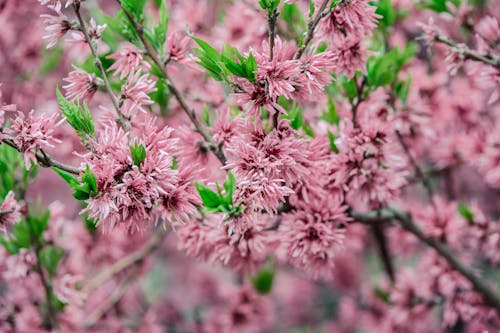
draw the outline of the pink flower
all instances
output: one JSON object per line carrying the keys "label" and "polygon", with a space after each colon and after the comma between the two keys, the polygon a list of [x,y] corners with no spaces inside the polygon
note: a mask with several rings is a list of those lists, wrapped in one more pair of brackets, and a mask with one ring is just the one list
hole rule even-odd
{"label": "pink flower", "polygon": [[355,37],[347,39],[345,39],[341,44],[335,45],[334,53],[336,60],[336,73],[344,74],[348,77],[353,77],[356,71],[364,72],[364,68],[366,61],[367,52],[365,49],[361,40]]}
{"label": "pink flower", "polygon": [[45,26],[46,35],[41,38],[46,39],[48,43],[46,47],[50,48],[56,45],[60,38],[64,36],[67,32],[71,30],[71,24],[68,20],[66,16],[62,14],[61,9],[61,4],[58,0],[54,6],[48,6],[48,8],[54,11],[56,15],[43,14],[40,16]]}
{"label": "pink flower", "polygon": [[382,16],[375,14],[376,8],[377,7],[369,5],[367,1],[361,0],[344,0],[334,7],[327,17],[320,21],[318,27],[321,37],[325,37],[330,39],[333,45],[340,43],[345,43],[345,39],[359,39],[370,34],[377,26],[377,19]]}
{"label": "pink flower", "polygon": [[31,161],[36,161],[36,153],[41,149],[50,147],[54,147],[53,143],[60,143],[61,141],[53,137],[52,135],[59,123],[55,124],[55,116],[46,117],[46,116],[34,117],[34,112],[32,109],[27,118],[22,112],[18,112],[18,116],[13,121],[10,129],[5,130],[6,133],[12,136],[12,140],[23,154],[26,168],[29,169],[31,165]]}
{"label": "pink flower", "polygon": [[[93,41],[97,41],[101,38],[102,34],[102,32],[106,29],[107,25],[106,24],[102,25],[97,25],[97,24],[94,18],[91,18],[89,27],[88,25],[87,27],[88,37]],[[83,32],[79,31],[73,31],[71,34],[71,38],[69,42],[78,44],[79,43],[83,44],[87,43],[86,37],[85,36]]]}
{"label": "pink flower", "polygon": [[137,110],[144,112],[146,112],[145,107],[154,103],[148,95],[148,94],[156,91],[156,82],[150,78],[149,74],[143,74],[138,71],[133,74],[129,75],[126,84],[122,86],[122,92],[123,104],[121,108],[123,113],[126,115],[132,115]]}
{"label": "pink flower", "polygon": [[189,37],[184,36],[183,38],[179,38],[178,33],[174,32],[168,35],[167,42],[167,52],[169,60],[173,60],[178,62],[182,62],[186,59],[187,47],[190,41]]}
{"label": "pink flower", "polygon": [[120,80],[122,80],[126,77],[128,77],[137,72],[140,71],[148,72],[150,70],[150,66],[148,62],[144,60],[140,50],[138,50],[136,46],[132,45],[126,45],[118,52],[111,54],[106,58],[115,60],[112,66],[109,67],[108,71],[115,71],[114,75],[119,75]]}
{"label": "pink flower", "polygon": [[73,100],[91,100],[97,91],[100,84],[101,86],[101,79],[96,77],[95,74],[90,74],[79,68],[73,65],[73,71],[70,72],[68,77],[67,77],[62,80],[68,83],[62,86],[66,91],[66,98]]}
{"label": "pink flower", "polygon": [[12,191],[9,191],[3,201],[0,205],[0,231],[6,232],[9,227],[16,223],[20,221],[22,216],[21,213],[21,206],[16,200]]}
{"label": "pink flower", "polygon": [[325,198],[323,202],[317,202],[304,206],[293,212],[284,215],[277,236],[280,241],[279,248],[280,257],[291,264],[298,268],[303,269],[314,279],[321,278],[331,279],[333,277],[334,261],[335,256],[342,247],[345,236],[345,223],[350,220],[345,214],[346,207],[341,205],[340,201],[333,198]]}

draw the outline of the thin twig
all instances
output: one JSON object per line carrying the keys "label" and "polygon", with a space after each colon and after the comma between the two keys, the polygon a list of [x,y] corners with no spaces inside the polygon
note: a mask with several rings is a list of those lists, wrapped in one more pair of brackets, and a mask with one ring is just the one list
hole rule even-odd
{"label": "thin twig", "polygon": [[387,239],[384,232],[384,225],[376,223],[371,225],[372,227],[374,238],[379,248],[380,256],[386,272],[391,281],[391,282],[395,282],[395,272],[389,248],[387,244]]}
{"label": "thin twig", "polygon": [[351,216],[357,221],[368,224],[375,223],[382,221],[394,220],[398,222],[400,226],[418,238],[422,242],[435,250],[441,256],[446,260],[451,267],[463,275],[466,279],[470,281],[474,289],[482,295],[485,301],[495,308],[500,311],[500,297],[495,290],[490,287],[487,282],[476,275],[472,269],[468,267],[458,258],[456,254],[452,252],[446,244],[434,238],[427,237],[419,227],[414,223],[412,216],[408,213],[399,211],[392,209],[386,209],[378,211],[360,214],[358,213],[351,213]]}
{"label": "thin twig", "polygon": [[269,61],[272,61],[274,57],[274,50],[276,34],[276,24],[279,13],[277,10],[273,10],[273,11],[268,17],[268,24],[269,44],[270,52],[269,57]]}
{"label": "thin twig", "polygon": [[[38,163],[41,167],[55,167],[59,169],[76,175],[80,175],[80,171],[78,168],[68,165],[62,163],[57,161],[41,150],[35,153],[36,158]],[[2,142],[10,146],[20,152],[22,151],[14,142],[12,138],[5,137],[0,143],[1,144]]]}
{"label": "thin twig", "polygon": [[103,316],[118,303],[129,289],[129,285],[133,280],[135,274],[131,273],[121,281],[117,287],[113,291],[109,297],[89,315],[84,325],[86,329],[94,326],[99,320]]}
{"label": "thin twig", "polygon": [[435,37],[435,41],[445,44],[453,48],[458,52],[466,59],[485,63],[494,67],[500,70],[500,57],[493,55],[482,55],[471,50],[465,46],[459,44],[440,34],[436,33]]}
{"label": "thin twig", "polygon": [[328,13],[326,9],[327,5],[329,4],[330,0],[324,0],[316,16],[313,20],[308,23],[308,29],[306,37],[302,45],[297,51],[294,56],[294,59],[300,59],[309,44],[312,40],[313,39],[315,30],[320,20],[325,17]]}
{"label": "thin twig", "polygon": [[146,245],[138,250],[122,258],[109,267],[103,270],[85,284],[82,289],[85,294],[88,294],[117,274],[138,263],[158,248],[167,233],[166,229],[160,229],[160,231],[153,234],[153,235]]}
{"label": "thin twig", "polygon": [[121,111],[120,106],[119,100],[114,93],[108,78],[101,61],[98,55],[96,47],[94,44],[92,39],[89,34],[86,24],[81,15],[80,10],[80,4],[78,1],[73,4],[73,8],[77,18],[81,27],[81,30],[90,49],[94,59],[94,63],[101,75],[105,85],[105,87],[116,111],[117,115],[117,122],[124,130],[128,131],[130,127],[130,122]]}
{"label": "thin twig", "polygon": [[[153,62],[163,71],[166,84],[168,88],[172,93],[181,107],[188,116],[198,132],[199,132],[207,143],[210,149],[223,165],[225,165],[227,160],[221,145],[215,143],[212,139],[211,135],[201,123],[198,119],[194,110],[188,106],[187,102],[178,88],[174,85],[167,72],[167,68],[165,64],[161,59],[159,54],[145,37],[143,27],[136,22],[130,13],[122,7],[122,9],[133,28],[139,37],[146,51],[146,53]],[[121,0],[116,1],[121,5]]]}

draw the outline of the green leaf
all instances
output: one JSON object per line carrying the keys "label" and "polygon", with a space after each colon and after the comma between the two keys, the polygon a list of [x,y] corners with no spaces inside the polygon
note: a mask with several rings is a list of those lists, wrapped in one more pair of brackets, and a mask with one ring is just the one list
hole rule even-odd
{"label": "green leaf", "polygon": [[196,188],[205,207],[213,209],[219,207],[222,202],[221,199],[218,194],[213,191],[209,188],[204,185],[199,183],[195,183],[195,188]]}
{"label": "green leaf", "polygon": [[88,108],[88,105],[84,101],[84,108],[80,107],[79,105],[68,100],[64,97],[58,88],[56,90],[57,99],[62,113],[66,119],[68,123],[72,126],[80,137],[85,141],[85,135],[88,135],[91,139],[95,134],[95,129],[93,119],[91,114]]}
{"label": "green leaf", "polygon": [[225,195],[224,200],[226,204],[232,206],[233,204],[233,197],[234,191],[236,187],[236,181],[235,177],[233,173],[229,171],[227,174],[227,178],[223,185],[225,190]]}
{"label": "green leaf", "polygon": [[90,194],[88,192],[79,190],[75,190],[77,191],[74,191],[73,196],[75,199],[82,201],[86,200],[90,198]]}
{"label": "green leaf", "polygon": [[331,131],[328,131],[327,133],[329,140],[330,148],[333,152],[337,153],[339,152],[338,148],[335,143],[335,139],[336,139],[334,135]]}
{"label": "green leaf", "polygon": [[32,241],[38,241],[42,238],[43,233],[47,228],[50,217],[50,211],[48,210],[42,212],[38,211],[30,213],[26,219],[27,226],[30,233],[33,238]]}
{"label": "green leaf", "polygon": [[374,290],[375,295],[386,304],[390,304],[391,303],[390,299],[390,295],[388,291],[383,290],[379,287],[375,287]]}
{"label": "green leaf", "polygon": [[146,156],[146,149],[142,144],[138,144],[136,141],[133,146],[130,146],[130,150],[132,158],[133,161],[135,165],[140,166],[143,161],[145,160]]}
{"label": "green leaf", "polygon": [[49,245],[44,247],[40,252],[40,260],[42,265],[48,272],[50,277],[53,277],[57,271],[57,267],[59,262],[64,254],[64,249],[60,248]]}
{"label": "green leaf", "polygon": [[261,268],[261,269],[256,275],[251,278],[252,283],[256,291],[262,294],[268,294],[272,289],[275,274],[274,270],[270,264],[268,264]]}
{"label": "green leaf", "polygon": [[80,185],[80,183],[78,179],[70,173],[67,172],[63,170],[61,170],[55,167],[51,167],[52,170],[54,171],[62,178],[67,182],[72,189],[74,189]]}
{"label": "green leaf", "polygon": [[26,220],[23,220],[13,225],[11,233],[12,235],[10,241],[13,247],[17,249],[17,250],[22,249],[29,249],[31,241],[30,231]]}
{"label": "green leaf", "polygon": [[136,21],[139,23],[142,23],[144,18],[144,8],[147,0],[121,0],[121,5],[134,19]]}
{"label": "green leaf", "polygon": [[89,191],[90,194],[94,194],[96,193],[98,189],[97,185],[97,181],[94,175],[90,169],[89,165],[86,165],[86,169],[82,176],[82,181],[83,183],[88,185]]}
{"label": "green leaf", "polygon": [[471,223],[475,222],[474,221],[474,215],[467,205],[464,203],[460,203],[458,207],[458,213],[468,221]]}
{"label": "green leaf", "polygon": [[4,238],[0,235],[0,244],[6,249],[9,254],[13,255],[19,253],[19,248],[11,241]]}
{"label": "green leaf", "polygon": [[154,28],[153,32],[154,36],[154,42],[153,44],[157,50],[163,51],[163,46],[166,40],[169,19],[169,15],[166,6],[166,2],[165,0],[161,2],[158,12],[158,25]]}

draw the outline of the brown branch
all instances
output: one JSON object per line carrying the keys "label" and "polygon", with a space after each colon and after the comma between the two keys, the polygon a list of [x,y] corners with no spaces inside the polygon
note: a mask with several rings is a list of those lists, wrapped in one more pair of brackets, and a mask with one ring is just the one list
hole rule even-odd
{"label": "brown branch", "polygon": [[160,246],[162,241],[167,234],[167,230],[162,228],[159,232],[154,233],[150,240],[145,245],[145,246],[134,252],[122,258],[109,267],[100,272],[83,286],[82,291],[86,294],[88,294],[117,274],[136,264],[141,262],[146,257],[153,252]]}
{"label": "brown branch", "polygon": [[483,55],[476,52],[470,49],[463,45],[461,45],[440,34],[436,32],[434,39],[438,42],[445,44],[451,47],[461,54],[465,59],[481,62],[492,66],[500,70],[500,57],[493,55]]}
{"label": "brown branch", "polygon": [[120,106],[119,100],[114,93],[108,78],[101,61],[98,55],[96,46],[93,41],[89,34],[86,24],[81,15],[80,10],[80,4],[77,0],[73,5],[73,8],[81,28],[81,31],[84,35],[86,41],[89,46],[94,59],[94,63],[101,75],[107,92],[117,113],[117,121],[120,126],[127,132],[130,128],[130,122],[121,111]]}
{"label": "brown branch", "polygon": [[485,301],[498,310],[500,310],[500,297],[495,290],[490,287],[488,283],[476,275],[472,269],[468,267],[458,258],[456,254],[452,252],[446,244],[436,239],[428,237],[423,232],[415,223],[412,217],[409,213],[397,211],[393,209],[387,209],[378,211],[360,214],[352,212],[351,216],[357,221],[368,224],[389,221],[397,221],[401,227],[415,236],[423,243],[435,250],[438,254],[444,258],[453,269],[457,271],[468,280],[470,281],[474,289],[483,296]]}
{"label": "brown branch", "polygon": [[374,238],[376,242],[379,249],[380,257],[384,266],[386,272],[391,281],[391,282],[395,282],[395,272],[394,267],[391,256],[390,251],[387,244],[387,239],[385,235],[384,230],[385,226],[382,224],[378,224],[376,223],[371,225],[373,232]]}
{"label": "brown branch", "polygon": [[274,57],[274,50],[276,34],[276,24],[279,13],[276,9],[269,15],[268,16],[268,24],[269,44],[270,52],[269,57],[269,61],[272,61]]}
{"label": "brown branch", "polygon": [[[146,53],[149,57],[163,72],[167,87],[170,90],[197,130],[202,136],[207,143],[210,149],[223,165],[225,165],[227,160],[221,145],[215,143],[212,139],[211,135],[201,123],[198,119],[194,110],[188,106],[187,102],[178,88],[174,85],[167,72],[166,62],[162,61],[158,53],[144,35],[144,29],[140,24],[136,22],[130,13],[122,7],[122,9],[133,28],[139,37],[146,51]],[[121,0],[116,1],[121,5]]]}
{"label": "brown branch", "polygon": [[[35,152],[36,159],[39,165],[42,167],[50,168],[48,167],[54,167],[72,174],[79,175],[80,171],[78,168],[68,165],[59,162],[51,157],[42,150]],[[10,146],[20,152],[22,151],[15,143],[12,138],[5,137],[0,143],[1,144],[2,142]]]}
{"label": "brown branch", "polygon": [[316,16],[313,20],[308,23],[308,29],[307,34],[302,46],[298,49],[294,56],[294,59],[300,59],[309,44],[312,40],[313,39],[315,30],[320,20],[325,17],[328,13],[329,12],[326,8],[330,1],[331,0],[324,0]]}

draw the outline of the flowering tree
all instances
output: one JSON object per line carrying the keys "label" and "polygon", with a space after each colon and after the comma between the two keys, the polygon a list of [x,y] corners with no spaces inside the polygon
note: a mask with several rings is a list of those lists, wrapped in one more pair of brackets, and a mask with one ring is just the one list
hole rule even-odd
{"label": "flowering tree", "polygon": [[0,60],[0,217],[0,332],[494,332],[500,330],[500,106],[500,7],[495,1],[427,0],[416,2],[401,0],[231,0],[128,0],[106,1],[60,0],[0,1]]}

